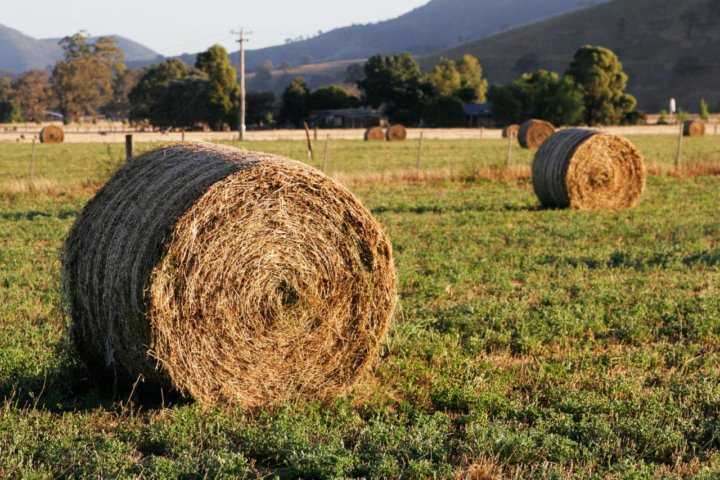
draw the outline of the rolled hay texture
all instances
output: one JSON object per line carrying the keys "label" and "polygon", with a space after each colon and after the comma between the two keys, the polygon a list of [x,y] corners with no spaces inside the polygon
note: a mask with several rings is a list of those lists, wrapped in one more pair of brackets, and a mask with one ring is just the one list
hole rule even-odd
{"label": "rolled hay texture", "polygon": [[388,128],[387,132],[386,137],[388,141],[403,141],[407,139],[407,129],[402,125],[398,124],[392,126]]}
{"label": "rolled hay texture", "polygon": [[535,157],[532,169],[532,179],[535,192],[543,206],[550,208],[570,208],[584,210],[608,209],[616,210],[634,207],[641,196],[645,186],[645,170],[642,156],[632,143],[622,137],[596,131],[583,129],[568,129],[557,133],[543,143]]}
{"label": "rolled hay texture", "polygon": [[386,136],[384,129],[381,127],[371,127],[366,130],[364,138],[365,141],[380,141],[385,140]]}
{"label": "rolled hay texture", "polygon": [[502,137],[504,138],[508,138],[512,136],[513,138],[517,139],[519,134],[520,128],[520,126],[516,124],[511,124],[503,128],[502,133]]}
{"label": "rolled hay texture", "polygon": [[528,149],[541,147],[542,143],[555,133],[555,128],[551,123],[541,120],[532,119],[524,122],[520,128],[517,138],[521,146]]}
{"label": "rolled hay texture", "polygon": [[209,144],[182,144],[165,146],[132,159],[88,203],[71,230],[65,246],[63,262],[64,292],[71,321],[71,335],[88,366],[100,365],[126,382],[142,376],[151,384],[174,389],[205,403],[226,402],[248,407],[264,406],[300,399],[327,399],[344,392],[377,356],[378,347],[387,330],[395,306],[397,283],[390,242],[370,213],[346,189],[309,166],[280,157]]}
{"label": "rolled hay texture", "polygon": [[695,119],[685,121],[683,127],[683,135],[691,137],[698,136],[705,136],[705,123],[701,120]]}
{"label": "rolled hay texture", "polygon": [[40,143],[55,144],[63,143],[64,139],[64,133],[63,129],[57,126],[52,125],[43,128],[39,135]]}

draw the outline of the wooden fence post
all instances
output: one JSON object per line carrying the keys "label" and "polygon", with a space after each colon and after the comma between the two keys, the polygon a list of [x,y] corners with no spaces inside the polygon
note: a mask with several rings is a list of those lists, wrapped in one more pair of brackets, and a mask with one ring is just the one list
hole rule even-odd
{"label": "wooden fence post", "polygon": [[418,175],[421,167],[423,152],[424,132],[422,131],[421,130],[420,134],[418,146],[418,152],[416,168]]}
{"label": "wooden fence post", "polygon": [[130,161],[133,157],[133,135],[128,133],[125,137],[126,157],[126,161]]}

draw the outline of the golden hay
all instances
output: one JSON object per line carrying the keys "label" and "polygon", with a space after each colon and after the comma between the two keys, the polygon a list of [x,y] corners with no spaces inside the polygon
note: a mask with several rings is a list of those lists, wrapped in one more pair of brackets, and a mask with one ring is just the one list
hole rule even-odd
{"label": "golden hay", "polygon": [[380,141],[385,140],[386,136],[384,129],[381,127],[371,127],[366,130],[364,138],[365,141]]}
{"label": "golden hay", "polygon": [[204,143],[184,143],[165,146],[130,160],[89,202],[73,227],[66,242],[63,261],[65,299],[72,320],[71,335],[88,365],[101,365],[127,383],[142,375],[154,385],[177,390],[204,403],[225,402],[251,407],[274,405],[287,401],[330,398],[344,392],[377,356],[379,344],[387,331],[396,301],[397,283],[390,242],[370,213],[343,187],[307,165],[280,157]]}
{"label": "golden hay", "polygon": [[62,128],[52,125],[43,128],[40,133],[39,138],[41,143],[56,144],[63,143],[64,139],[64,132]]}
{"label": "golden hay", "polygon": [[543,143],[535,157],[532,169],[532,179],[535,192],[543,206],[551,208],[570,208],[583,210],[631,208],[636,205],[644,189],[645,177],[643,158],[637,149],[623,137],[586,129],[567,129],[559,132]]}
{"label": "golden hay", "polygon": [[524,122],[520,128],[518,135],[518,141],[523,148],[537,148],[541,146],[544,141],[555,133],[555,128],[551,123],[541,120],[532,119]]}
{"label": "golden hay", "polygon": [[701,120],[695,119],[685,121],[683,125],[683,135],[691,137],[700,136],[705,136],[705,123]]}
{"label": "golden hay", "polygon": [[507,138],[511,137],[517,139],[519,134],[520,128],[520,126],[516,124],[511,124],[503,128],[502,132],[502,136],[503,138]]}
{"label": "golden hay", "polygon": [[402,125],[398,124],[392,126],[388,128],[387,132],[386,137],[388,141],[404,141],[407,137],[407,133],[406,128]]}

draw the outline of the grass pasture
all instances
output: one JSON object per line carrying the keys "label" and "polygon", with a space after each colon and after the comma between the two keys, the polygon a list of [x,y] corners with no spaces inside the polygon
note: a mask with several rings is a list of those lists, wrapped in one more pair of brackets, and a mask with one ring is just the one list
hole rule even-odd
{"label": "grass pasture", "polygon": [[[694,171],[678,176],[665,175],[674,162],[674,137],[632,137],[654,172],[639,207],[631,211],[590,213],[541,210],[526,175],[532,156],[515,148],[514,155],[520,174],[503,178],[506,144],[501,141],[426,141],[420,180],[414,179],[417,143],[375,144],[340,140],[331,144],[329,173],[347,182],[388,231],[393,241],[400,278],[400,313],[383,350],[383,361],[362,379],[352,394],[329,405],[288,405],[275,411],[259,412],[203,408],[190,402],[143,401],[130,390],[98,387],[66,343],[60,290],[59,251],[68,229],[96,187],[122,159],[122,145],[38,145],[33,185],[28,183],[30,145],[0,144],[0,478],[516,478],[711,479],[720,477],[720,176],[708,173],[720,164],[720,143],[715,137],[685,141],[685,161]],[[248,147],[305,159],[303,142],[257,142]],[[322,141],[316,163],[322,165]]]}

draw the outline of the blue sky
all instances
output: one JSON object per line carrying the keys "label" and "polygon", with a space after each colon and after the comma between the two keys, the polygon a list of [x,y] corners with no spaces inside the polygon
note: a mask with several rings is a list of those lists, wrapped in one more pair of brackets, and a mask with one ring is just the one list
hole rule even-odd
{"label": "blue sky", "polygon": [[216,42],[230,49],[237,48],[230,31],[243,26],[254,32],[247,48],[258,48],[283,43],[285,39],[315,34],[319,30],[325,31],[355,23],[366,23],[393,18],[428,2],[427,0],[314,0],[307,2],[292,0],[205,0],[117,0],[112,2],[93,0],[26,0],[12,3],[12,7],[4,8],[0,19],[0,23],[37,38],[60,37],[83,30],[93,35],[117,34],[133,39],[165,55],[172,55],[203,50]]}

